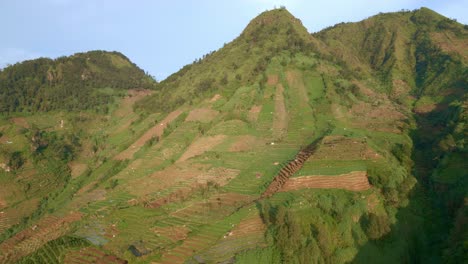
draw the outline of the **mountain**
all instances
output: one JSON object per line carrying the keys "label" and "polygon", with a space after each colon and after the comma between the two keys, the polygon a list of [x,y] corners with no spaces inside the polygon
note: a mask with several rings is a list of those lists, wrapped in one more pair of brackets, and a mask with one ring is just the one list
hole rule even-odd
{"label": "mountain", "polygon": [[[283,8],[265,12],[256,17],[236,39],[219,50],[208,54],[146,90],[132,89],[112,93],[114,102],[100,104],[109,111],[26,111],[22,115],[6,113],[0,123],[0,182],[0,262],[15,263],[217,263],[460,263],[466,258],[467,170],[466,166],[467,74],[466,49],[468,32],[467,27],[425,8],[378,15],[357,23],[342,23],[313,34],[308,33],[302,23]],[[111,81],[89,87],[112,87]],[[102,81],[116,73],[112,70],[102,75]]]}
{"label": "mountain", "polygon": [[93,51],[84,53],[78,53],[68,57],[61,57],[54,60],[43,58],[23,62],[7,67],[0,71],[0,112],[27,112],[61,110],[71,111],[98,108],[102,105],[109,104],[112,99],[107,88],[119,89],[146,88],[152,88],[154,81],[126,57],[122,54],[117,52]]}

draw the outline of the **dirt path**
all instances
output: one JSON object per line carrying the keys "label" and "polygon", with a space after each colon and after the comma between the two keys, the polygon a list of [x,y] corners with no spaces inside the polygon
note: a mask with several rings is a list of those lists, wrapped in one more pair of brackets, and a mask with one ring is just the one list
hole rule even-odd
{"label": "dirt path", "polygon": [[286,108],[284,100],[284,88],[282,84],[278,84],[276,87],[275,102],[275,113],[273,121],[273,136],[275,139],[279,139],[283,137],[286,133],[287,132],[288,122]]}
{"label": "dirt path", "polygon": [[301,99],[300,104],[301,102],[301,106],[307,106],[307,105],[309,101],[308,94],[301,73],[294,71],[287,71],[286,73],[286,77],[289,87],[293,89],[297,89],[298,94]]}
{"label": "dirt path", "polygon": [[306,176],[294,178],[291,178],[285,183],[280,191],[283,192],[308,188],[333,189],[341,189],[353,191],[361,191],[369,189],[371,187],[368,181],[367,174],[365,171],[358,171],[344,174],[337,176],[325,176],[321,175],[313,176]]}
{"label": "dirt path", "polygon": [[217,145],[223,142],[226,137],[225,135],[215,135],[217,136],[213,136],[200,138],[190,145],[187,149],[185,153],[181,156],[177,162],[182,162],[198,155],[202,154],[207,151],[211,149]]}
{"label": "dirt path", "polygon": [[136,152],[150,139],[153,137],[161,137],[167,125],[177,118],[182,112],[181,110],[176,110],[167,115],[165,119],[150,129],[144,134],[141,137],[125,150],[118,154],[118,155],[114,158],[118,160],[131,159]]}

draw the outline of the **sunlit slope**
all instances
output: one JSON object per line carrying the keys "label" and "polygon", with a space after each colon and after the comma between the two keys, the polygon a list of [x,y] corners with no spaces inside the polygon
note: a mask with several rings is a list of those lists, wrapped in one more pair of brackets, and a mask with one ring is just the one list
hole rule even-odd
{"label": "sunlit slope", "polygon": [[[61,113],[1,121],[5,140],[12,138],[16,127],[36,125],[40,131],[67,131],[79,136],[80,143],[67,163],[69,179],[60,182],[61,188],[47,197],[34,215],[13,228],[3,233],[0,260],[7,263],[31,261],[53,263],[161,263],[331,263],[366,262],[393,263],[405,261],[441,260],[440,246],[434,246],[424,219],[436,215],[426,189],[420,187],[433,169],[421,166],[428,163],[425,156],[412,148],[421,144],[428,148],[443,146],[433,151],[450,161],[436,166],[437,172],[431,177],[454,184],[466,184],[461,175],[453,178],[452,170],[463,171],[452,161],[464,156],[462,122],[466,119],[465,92],[463,81],[464,61],[458,52],[454,55],[438,49],[427,56],[437,58],[448,56],[447,68],[434,75],[440,61],[436,59],[427,64],[424,80],[434,78],[430,87],[418,82],[417,53],[385,48],[393,62],[380,62],[380,50],[363,40],[358,26],[346,24],[312,35],[287,10],[279,9],[263,13],[252,21],[238,38],[221,49],[182,69],[157,85],[155,91],[131,90],[123,94],[115,93],[115,104],[110,104],[108,114],[90,113]],[[403,34],[391,46],[406,40],[420,25],[410,19],[430,11],[425,9],[414,12],[379,15],[363,22],[372,37],[392,40],[391,33],[373,33],[388,25],[398,25]],[[12,186],[2,189],[4,214],[0,216],[0,224],[10,221],[12,212],[20,215],[12,192],[22,193],[24,202],[17,203],[26,209],[29,194],[19,179],[29,172],[27,163],[18,168],[17,174],[2,173],[2,180]],[[454,122],[434,135],[424,132],[442,123],[446,114]],[[28,147],[29,128],[19,139]],[[434,109],[441,110],[434,120],[429,113]],[[435,107],[442,103],[455,103],[443,109]],[[457,188],[455,201],[465,194]],[[457,34],[450,29],[440,31],[444,34]],[[431,15],[428,21],[445,21]],[[458,24],[446,23],[464,32]],[[352,50],[360,46],[366,47],[360,51]],[[394,90],[401,84],[405,90]],[[436,97],[436,91],[446,92]],[[344,45],[348,40],[354,45]]]}

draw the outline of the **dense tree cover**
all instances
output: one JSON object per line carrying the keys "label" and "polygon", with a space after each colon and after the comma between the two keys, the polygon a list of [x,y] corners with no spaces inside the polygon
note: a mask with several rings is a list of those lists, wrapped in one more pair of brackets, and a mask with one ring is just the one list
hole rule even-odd
{"label": "dense tree cover", "polygon": [[13,112],[29,112],[59,110],[71,111],[76,110],[97,109],[101,106],[101,111],[107,111],[103,107],[113,101],[113,97],[97,88],[129,89],[134,88],[153,88],[154,80],[131,62],[123,54],[116,52],[93,51],[84,53],[80,53],[67,57],[61,57],[54,60],[45,58],[26,61],[10,66],[0,71],[0,112],[4,113]]}

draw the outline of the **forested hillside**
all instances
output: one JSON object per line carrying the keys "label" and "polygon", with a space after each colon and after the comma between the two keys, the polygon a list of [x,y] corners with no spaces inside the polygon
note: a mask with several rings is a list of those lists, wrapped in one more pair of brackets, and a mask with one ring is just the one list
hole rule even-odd
{"label": "forested hillside", "polygon": [[76,110],[97,109],[106,113],[106,107],[112,100],[109,88],[123,90],[140,88],[149,90],[155,84],[154,80],[131,62],[123,54],[116,52],[92,51],[84,53],[78,53],[68,57],[61,57],[54,60],[43,58],[23,62],[7,67],[0,71],[0,112],[4,113],[13,112],[30,112],[58,110],[72,111]]}

